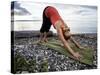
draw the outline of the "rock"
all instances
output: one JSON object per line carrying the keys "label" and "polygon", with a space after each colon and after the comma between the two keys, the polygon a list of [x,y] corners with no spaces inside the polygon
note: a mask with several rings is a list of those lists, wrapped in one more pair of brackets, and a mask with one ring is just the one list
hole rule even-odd
{"label": "rock", "polygon": [[[75,40],[79,42],[82,46],[87,47],[87,46],[92,48],[94,52],[94,56],[93,65],[94,65],[96,66],[91,66],[91,67],[85,64],[80,63],[66,56],[62,55],[62,54],[57,52],[54,50],[47,47],[42,46],[37,44],[31,44],[35,41],[39,39],[37,37],[21,38],[16,38],[15,41],[14,46],[12,45],[13,46],[12,49],[13,50],[15,55],[19,55],[23,57],[28,64],[29,65],[25,65],[24,64],[25,68],[29,68],[30,69],[26,71],[22,71],[22,73],[33,72],[39,72],[44,71],[48,69],[48,71],[60,71],[73,70],[77,70],[92,69],[97,67],[97,39],[94,39],[92,34],[92,38],[90,38],[90,34],[88,38],[88,35],[74,35]],[[41,66],[43,66],[42,63],[46,61],[48,64],[45,63],[44,66],[45,64],[47,68],[46,69],[45,66],[43,71]],[[53,38],[58,39],[55,37],[49,37],[49,39],[55,39]],[[35,63],[31,63],[30,65],[29,61],[33,62]],[[20,73],[20,71],[17,71],[17,73]]]}
{"label": "rock", "polygon": [[20,72],[23,74],[30,73],[28,71],[24,71]]}

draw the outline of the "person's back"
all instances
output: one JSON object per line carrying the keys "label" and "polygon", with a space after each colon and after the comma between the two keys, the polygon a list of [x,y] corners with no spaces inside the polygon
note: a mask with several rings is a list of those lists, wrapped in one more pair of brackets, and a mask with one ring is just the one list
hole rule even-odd
{"label": "person's back", "polygon": [[51,21],[54,26],[56,21],[61,19],[61,17],[56,9],[56,8],[49,6],[48,7],[45,12],[45,15],[49,18],[50,18]]}

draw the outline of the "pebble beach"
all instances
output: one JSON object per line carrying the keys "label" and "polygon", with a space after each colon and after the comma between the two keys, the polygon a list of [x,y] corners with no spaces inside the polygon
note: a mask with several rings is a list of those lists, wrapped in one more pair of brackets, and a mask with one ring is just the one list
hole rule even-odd
{"label": "pebble beach", "polygon": [[[74,34],[73,36],[77,42],[78,42],[84,47],[89,47],[93,49],[93,66],[91,66],[81,63],[70,58],[52,49],[45,46],[43,46],[39,44],[34,44],[32,43],[39,40],[39,37],[24,37],[20,38],[18,37],[16,38],[15,36],[14,40],[14,44],[12,45],[11,46],[11,51],[13,51],[14,55],[14,72],[17,73],[31,73],[44,72],[61,71],[66,71],[81,70],[92,69],[96,69],[97,67],[97,34],[95,33],[89,33],[85,34],[86,33],[82,34]],[[52,37],[48,37],[48,39],[58,39],[57,36],[50,36]]]}

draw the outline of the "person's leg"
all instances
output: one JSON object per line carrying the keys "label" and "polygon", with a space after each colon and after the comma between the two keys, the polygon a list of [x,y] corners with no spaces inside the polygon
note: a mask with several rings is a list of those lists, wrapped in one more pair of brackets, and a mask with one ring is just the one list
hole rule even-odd
{"label": "person's leg", "polygon": [[44,43],[45,42],[49,41],[47,39],[48,33],[51,27],[51,23],[50,19],[47,19],[45,29],[43,41],[44,39]]}
{"label": "person's leg", "polygon": [[43,12],[42,19],[43,17],[42,25],[40,29],[40,42],[44,41],[43,40],[44,34],[46,27],[45,29],[46,23],[46,19],[47,19],[45,15],[45,11],[46,7]]}
{"label": "person's leg", "polygon": [[44,36],[47,37],[45,36],[46,28],[46,23],[43,23],[41,28],[40,31],[40,42],[44,42]]}
{"label": "person's leg", "polygon": [[42,41],[44,34],[45,33],[40,33],[40,34],[39,42],[43,42]]}
{"label": "person's leg", "polygon": [[48,33],[50,29],[52,24],[49,18],[46,23],[47,23],[46,28],[46,32],[43,34],[45,34],[44,38],[45,36],[45,42],[49,41],[47,39]]}
{"label": "person's leg", "polygon": [[47,35],[51,26],[51,22],[49,18],[47,18],[45,14],[45,10],[44,8],[43,15],[43,23],[40,30],[40,40],[44,42],[44,41],[47,42]]}
{"label": "person's leg", "polygon": [[47,34],[49,33],[45,32],[42,34],[44,35],[42,40],[43,42],[47,42]]}
{"label": "person's leg", "polygon": [[46,23],[43,19],[43,23],[40,30],[40,42],[41,42],[45,41],[43,40],[45,31],[46,31],[46,27],[45,29],[46,25]]}

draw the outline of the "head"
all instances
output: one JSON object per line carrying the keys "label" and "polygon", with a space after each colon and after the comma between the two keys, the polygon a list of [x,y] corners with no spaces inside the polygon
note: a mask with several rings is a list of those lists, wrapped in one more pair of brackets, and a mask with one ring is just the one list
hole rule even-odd
{"label": "head", "polygon": [[64,28],[63,31],[64,38],[67,40],[70,39],[71,35],[70,30],[67,26],[67,28]]}

